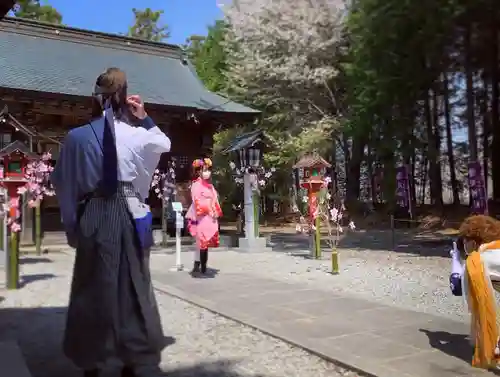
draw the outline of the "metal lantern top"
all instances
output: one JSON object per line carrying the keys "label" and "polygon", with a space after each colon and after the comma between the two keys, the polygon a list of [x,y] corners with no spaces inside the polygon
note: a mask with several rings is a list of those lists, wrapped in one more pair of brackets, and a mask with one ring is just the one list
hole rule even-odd
{"label": "metal lantern top", "polygon": [[263,131],[258,130],[238,136],[238,137],[233,140],[229,147],[224,150],[223,153],[235,153],[239,168],[243,169],[248,168],[255,168],[261,165],[263,150],[265,145],[263,139]]}
{"label": "metal lantern top", "polygon": [[304,170],[303,179],[301,182],[301,187],[311,189],[316,189],[320,187],[324,182],[324,178],[322,174],[323,169],[331,167],[331,164],[321,157],[316,155],[305,155],[292,167],[295,169],[300,169]]}

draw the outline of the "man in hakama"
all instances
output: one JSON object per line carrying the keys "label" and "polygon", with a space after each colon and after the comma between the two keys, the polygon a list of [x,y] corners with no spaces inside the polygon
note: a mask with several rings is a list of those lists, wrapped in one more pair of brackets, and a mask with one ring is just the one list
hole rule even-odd
{"label": "man in hakama", "polygon": [[159,371],[160,353],[164,346],[164,339],[160,317],[152,286],[149,265],[150,248],[153,242],[151,210],[144,202],[149,193],[150,183],[161,154],[170,150],[170,140],[145,112],[144,105],[139,96],[127,96],[127,81],[124,73],[116,68],[111,68],[98,77],[94,90],[93,121],[81,127],[71,130],[65,139],[57,164],[51,177],[61,209],[62,218],[69,245],[77,249],[63,346],[66,356],[84,371],[84,377],[97,377],[108,358],[117,357],[123,362],[122,377],[152,377]]}

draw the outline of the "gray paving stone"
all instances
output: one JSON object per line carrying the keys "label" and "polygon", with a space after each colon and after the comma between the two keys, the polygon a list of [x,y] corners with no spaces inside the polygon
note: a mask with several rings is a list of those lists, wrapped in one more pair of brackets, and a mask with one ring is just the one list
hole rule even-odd
{"label": "gray paving stone", "polygon": [[178,286],[183,285],[189,282],[190,275],[182,272],[163,272],[153,270],[152,273],[154,280],[164,284],[166,284],[174,286]]}
{"label": "gray paving stone", "polygon": [[453,357],[443,357],[442,353],[438,351],[428,351],[416,355],[388,361],[384,364],[409,375],[413,377],[422,376],[455,377],[480,377],[493,376],[493,373],[473,368],[469,365],[470,361],[466,361]]}
{"label": "gray paving stone", "polygon": [[285,305],[287,307],[299,312],[307,313],[313,316],[318,317],[327,316],[325,315],[338,316],[347,314],[349,315],[354,312],[360,310],[378,308],[378,304],[364,300],[338,296],[334,296],[325,300],[307,301],[307,296],[302,300],[291,302]]}
{"label": "gray paving stone", "polygon": [[247,296],[254,295],[266,294],[272,292],[277,292],[292,291],[298,288],[292,284],[284,282],[263,282],[255,281],[245,285],[240,285],[240,287],[247,290]]}
{"label": "gray paving stone", "polygon": [[[237,278],[219,275],[217,281],[203,285],[204,303],[210,302],[210,309],[223,314],[282,339],[303,347],[332,360],[337,360],[382,377],[417,377],[480,376],[482,372],[473,369],[470,365],[471,350],[467,338],[467,324],[410,310],[406,310],[358,298],[354,296],[344,297],[339,293],[329,292],[298,284],[246,276],[242,273]],[[196,283],[175,285],[195,301],[201,291],[196,289]],[[429,356],[431,361],[428,365],[410,366],[414,364],[426,364],[423,356]],[[245,284],[237,284],[238,279]]]}
{"label": "gray paving stone", "polygon": [[411,356],[420,353],[422,350],[400,343],[402,342],[393,341],[368,333],[359,333],[355,334],[317,340],[323,345],[332,347],[331,352],[334,353],[341,349],[344,352],[351,353],[375,363],[383,363],[391,359]]}
{"label": "gray paving stone", "polygon": [[302,318],[298,317],[294,319],[291,318],[288,320],[269,318],[267,326],[275,330],[277,335],[281,338],[286,338],[290,337],[292,339],[308,340],[340,336],[357,333],[361,333],[363,330],[355,323],[341,317],[337,318],[332,317],[312,318]]}
{"label": "gray paving stone", "polygon": [[278,306],[284,306],[292,309],[299,308],[310,303],[323,298],[323,300],[328,300],[333,296],[324,293],[312,290],[302,290],[289,289],[285,290],[272,290],[265,292],[252,292],[247,290],[246,293],[238,295],[232,296],[233,297],[258,304]]}
{"label": "gray paving stone", "polygon": [[275,307],[267,305],[256,305],[250,302],[245,303],[243,302],[238,305],[233,307],[236,311],[240,312],[247,317],[268,322],[279,323],[285,322],[290,320],[290,318],[301,319],[306,319],[308,318],[307,314],[299,313],[292,310],[281,307]]}
{"label": "gray paving stone", "polygon": [[424,326],[437,317],[431,315],[408,310],[400,309],[395,310],[394,308],[384,305],[374,305],[373,308],[363,309],[349,313],[349,319],[352,321],[365,324],[364,328],[371,331],[381,331],[381,333],[388,333],[387,329],[390,329],[389,333],[391,333],[399,326],[407,326],[413,329],[417,326]]}
{"label": "gray paving stone", "polygon": [[0,342],[0,366],[2,372],[2,376],[23,377],[32,377],[29,371],[21,351],[19,347],[16,342]]}

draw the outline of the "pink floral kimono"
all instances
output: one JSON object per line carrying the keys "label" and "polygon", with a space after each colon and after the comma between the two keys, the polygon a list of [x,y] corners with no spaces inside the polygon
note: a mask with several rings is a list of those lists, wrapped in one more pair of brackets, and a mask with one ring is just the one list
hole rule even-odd
{"label": "pink floral kimono", "polygon": [[196,240],[199,251],[205,251],[210,248],[219,246],[219,233],[218,218],[222,216],[222,211],[218,200],[218,196],[217,192],[212,184],[205,180],[199,178],[192,182],[191,193],[192,203],[186,215],[187,219],[189,220],[188,229],[190,233]]}

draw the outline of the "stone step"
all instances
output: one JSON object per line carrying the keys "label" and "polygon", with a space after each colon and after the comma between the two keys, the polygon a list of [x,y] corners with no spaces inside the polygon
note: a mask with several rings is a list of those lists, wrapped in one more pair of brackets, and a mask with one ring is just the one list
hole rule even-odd
{"label": "stone step", "polygon": [[0,342],[0,361],[1,375],[7,377],[31,377],[31,374],[26,364],[24,357],[18,344],[12,340],[8,342]]}

